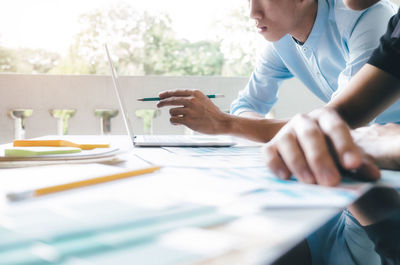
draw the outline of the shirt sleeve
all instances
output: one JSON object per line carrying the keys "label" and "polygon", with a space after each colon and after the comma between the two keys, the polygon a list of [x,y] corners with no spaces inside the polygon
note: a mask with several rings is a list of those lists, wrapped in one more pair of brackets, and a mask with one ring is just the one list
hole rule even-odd
{"label": "shirt sleeve", "polygon": [[240,92],[238,98],[231,104],[231,108],[230,110],[231,114],[238,115],[247,111],[256,112],[262,115],[267,114],[277,100],[277,92],[280,85],[284,80],[293,77],[279,56],[271,43],[268,43],[266,47],[263,51],[246,87]]}
{"label": "shirt sleeve", "polygon": [[346,35],[348,36],[346,44],[348,51],[348,56],[345,68],[340,74],[338,80],[338,89],[335,94],[336,96],[342,89],[346,88],[350,80],[361,68],[368,60],[379,44],[379,39],[385,32],[387,23],[392,15],[394,14],[394,9],[385,5],[380,5],[378,4],[362,12],[364,12],[359,18],[355,25]]}
{"label": "shirt sleeve", "polygon": [[368,63],[377,67],[399,78],[400,78],[400,23],[399,19],[400,15],[400,8],[398,13],[392,17],[388,24],[386,33],[381,37],[379,46],[373,53]]}

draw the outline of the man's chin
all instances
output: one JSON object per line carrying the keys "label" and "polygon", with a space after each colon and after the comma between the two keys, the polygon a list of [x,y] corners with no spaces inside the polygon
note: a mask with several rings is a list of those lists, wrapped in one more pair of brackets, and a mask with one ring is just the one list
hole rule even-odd
{"label": "man's chin", "polygon": [[283,36],[276,36],[268,34],[263,34],[264,39],[270,42],[276,42],[283,38]]}

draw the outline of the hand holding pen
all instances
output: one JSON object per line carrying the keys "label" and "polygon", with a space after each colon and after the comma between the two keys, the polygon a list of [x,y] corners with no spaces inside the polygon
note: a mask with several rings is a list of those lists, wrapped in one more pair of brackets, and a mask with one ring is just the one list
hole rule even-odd
{"label": "hand holding pen", "polygon": [[183,89],[178,90],[171,90],[159,93],[159,101],[156,107],[161,108],[167,106],[173,106],[169,111],[171,116],[170,119],[171,124],[176,125],[184,125],[195,131],[208,134],[224,134],[226,129],[224,121],[229,120],[229,115],[221,111],[210,99],[224,96],[222,95],[206,95],[199,90]]}
{"label": "hand holding pen", "polygon": [[[159,101],[161,100],[160,97],[149,97],[147,98],[140,98],[136,100],[138,101]],[[225,96],[221,94],[209,94],[207,95],[206,96],[211,99],[216,98],[221,98]]]}

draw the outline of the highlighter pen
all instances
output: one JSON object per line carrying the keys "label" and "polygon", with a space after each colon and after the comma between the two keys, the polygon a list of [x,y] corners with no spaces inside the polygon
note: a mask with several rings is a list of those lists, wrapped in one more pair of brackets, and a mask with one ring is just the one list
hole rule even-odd
{"label": "highlighter pen", "polygon": [[[139,101],[158,101],[161,99],[158,97],[151,97],[149,98],[142,98],[136,99]],[[209,98],[220,98],[225,96],[221,94],[213,94],[211,95],[205,95]]]}

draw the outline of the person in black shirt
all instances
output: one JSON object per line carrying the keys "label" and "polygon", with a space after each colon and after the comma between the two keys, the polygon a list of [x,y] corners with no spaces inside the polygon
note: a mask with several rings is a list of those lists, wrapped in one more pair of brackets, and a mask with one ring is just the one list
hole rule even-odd
{"label": "person in black shirt", "polygon": [[399,19],[400,15],[400,8],[398,13],[390,19],[388,26],[387,31],[380,41],[380,45],[373,53],[368,63],[383,70],[384,71],[393,75],[400,79],[400,23]]}
{"label": "person in black shirt", "polygon": [[[330,103],[327,105],[338,112],[345,121],[352,127],[356,127],[364,125],[389,106],[399,97],[400,83],[399,85],[400,75],[400,9],[389,21],[386,33],[381,37],[379,47],[375,50],[367,63],[352,80],[347,89]],[[343,0],[348,7],[355,9],[364,9],[380,0]]]}

